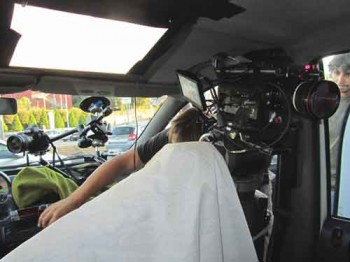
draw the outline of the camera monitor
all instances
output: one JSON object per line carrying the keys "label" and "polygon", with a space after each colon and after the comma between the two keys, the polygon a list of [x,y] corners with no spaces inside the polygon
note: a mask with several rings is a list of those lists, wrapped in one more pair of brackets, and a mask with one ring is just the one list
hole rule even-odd
{"label": "camera monitor", "polygon": [[181,92],[185,99],[190,102],[193,106],[202,111],[205,110],[205,101],[203,93],[202,86],[199,80],[196,76],[196,75],[187,71],[181,70],[177,70],[177,75],[179,80]]}

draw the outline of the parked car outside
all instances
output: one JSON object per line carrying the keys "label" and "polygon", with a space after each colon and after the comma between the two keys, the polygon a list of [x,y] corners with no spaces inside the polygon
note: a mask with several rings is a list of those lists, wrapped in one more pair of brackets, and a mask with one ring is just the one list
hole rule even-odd
{"label": "parked car outside", "polygon": [[78,141],[79,137],[79,133],[74,133],[71,135],[67,136],[63,138],[62,137],[62,141],[66,142],[67,141]]}
{"label": "parked car outside", "polygon": [[79,137],[79,133],[76,133],[72,134],[70,137],[69,135],[69,140],[72,141],[78,141]]}
{"label": "parked car outside", "polygon": [[8,149],[5,141],[1,140],[0,141],[0,166],[5,166],[15,161],[17,162],[17,160],[22,158],[26,161],[25,157],[24,159],[23,157],[23,154],[19,155],[11,153]]}
{"label": "parked car outside", "polygon": [[132,125],[121,125],[113,127],[111,131],[112,134],[108,137],[108,140],[105,146],[106,146],[106,150],[109,155],[114,155],[119,154],[126,151],[134,144],[137,139],[137,137],[141,134],[145,127],[146,126],[138,126],[138,130],[135,125],[131,124]]}
{"label": "parked car outside", "polygon": [[60,135],[62,132],[61,132],[57,130],[53,129],[54,130],[46,130],[45,132],[50,138],[53,137]]}

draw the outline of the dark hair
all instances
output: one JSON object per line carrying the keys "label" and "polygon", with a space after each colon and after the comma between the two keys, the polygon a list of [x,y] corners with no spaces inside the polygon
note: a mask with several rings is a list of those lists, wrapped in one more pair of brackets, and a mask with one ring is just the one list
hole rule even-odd
{"label": "dark hair", "polygon": [[328,66],[329,66],[330,73],[331,71],[332,73],[335,69],[348,70],[350,69],[350,53],[346,53],[346,54],[335,55],[333,59],[330,62]]}
{"label": "dark hair", "polygon": [[201,135],[202,131],[202,125],[199,121],[201,113],[200,111],[194,108],[190,108],[179,115],[172,121],[168,134],[169,142],[172,143],[179,142],[194,141],[198,141]]}

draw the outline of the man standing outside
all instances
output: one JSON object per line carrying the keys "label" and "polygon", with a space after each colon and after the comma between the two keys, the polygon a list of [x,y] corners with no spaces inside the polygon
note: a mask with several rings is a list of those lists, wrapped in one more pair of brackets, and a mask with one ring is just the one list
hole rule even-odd
{"label": "man standing outside", "polygon": [[338,163],[337,163],[340,138],[343,121],[345,117],[345,114],[350,103],[350,52],[345,54],[335,55],[328,65],[331,76],[331,80],[335,82],[338,86],[341,94],[341,98],[339,106],[337,110],[331,118],[329,118],[329,134],[330,140],[331,174],[331,183],[332,189],[335,185],[336,175]]}

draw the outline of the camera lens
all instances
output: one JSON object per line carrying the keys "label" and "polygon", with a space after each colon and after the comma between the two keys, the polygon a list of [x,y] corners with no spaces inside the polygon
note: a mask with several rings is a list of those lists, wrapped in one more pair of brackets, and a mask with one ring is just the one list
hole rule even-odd
{"label": "camera lens", "polygon": [[313,109],[313,113],[316,117],[321,118],[327,118],[334,114],[334,113],[337,109],[339,105],[340,99],[340,92],[338,86],[333,82],[327,81],[323,81],[319,83],[319,84],[316,91],[314,92],[313,97],[311,100],[311,106]]}
{"label": "camera lens", "polygon": [[23,134],[18,134],[20,135],[14,135],[9,137],[7,141],[7,146],[10,152],[14,153],[18,153],[25,152],[28,148],[32,140],[32,138],[28,136]]}
{"label": "camera lens", "polygon": [[296,111],[313,118],[320,119],[328,118],[334,114],[337,109],[339,105],[340,99],[340,92],[338,86],[334,82],[328,81],[321,81],[317,82],[304,82],[299,85],[296,89],[293,96],[293,105]]}

